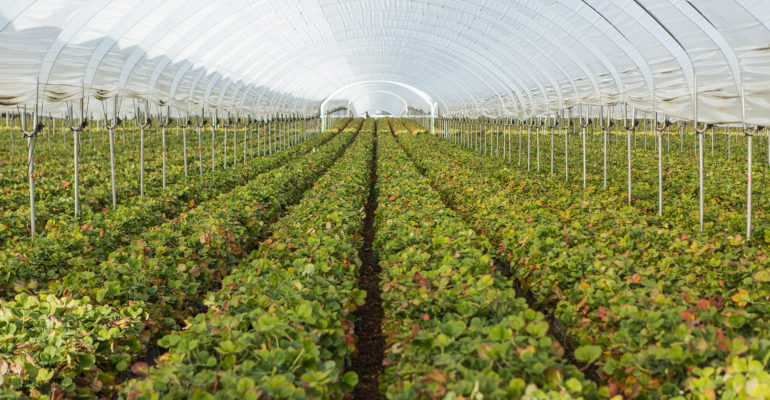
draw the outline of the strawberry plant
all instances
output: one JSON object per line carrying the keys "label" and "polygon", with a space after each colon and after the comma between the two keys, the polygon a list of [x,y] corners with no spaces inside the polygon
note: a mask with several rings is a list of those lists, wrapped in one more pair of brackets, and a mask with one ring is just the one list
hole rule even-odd
{"label": "strawberry plant", "polygon": [[[178,328],[184,318],[200,312],[199,296],[215,287],[268,231],[271,222],[278,218],[284,208],[298,201],[302,194],[333,162],[356,134],[342,133],[312,153],[300,157],[269,173],[261,175],[247,184],[202,204],[174,220],[146,231],[130,245],[112,252],[108,259],[92,269],[84,268],[71,271],[61,279],[49,281],[46,288],[36,288],[37,298],[53,297],[93,304],[95,312],[109,316],[124,315],[119,311],[129,305],[131,313],[108,323],[122,326],[122,330],[109,330],[95,337],[86,330],[78,330],[67,334],[68,341],[54,341],[53,352],[33,343],[48,340],[50,331],[42,329],[26,329],[27,335],[15,335],[7,345],[12,349],[8,354],[19,354],[26,362],[22,371],[13,371],[18,379],[4,379],[2,387],[31,395],[62,393],[85,395],[111,392],[125,376],[127,370],[144,356],[148,345],[163,334]],[[89,349],[95,361],[69,380],[67,375],[50,369],[38,380],[39,364],[56,363],[68,372],[79,360],[70,356],[80,349]],[[21,303],[1,303],[8,318],[7,324],[19,325],[27,318],[19,309],[35,302],[26,296]],[[90,313],[79,314],[70,327],[76,327],[98,317]],[[140,363],[135,369],[142,370]]]}
{"label": "strawberry plant", "polygon": [[385,373],[380,382],[381,388],[389,398],[474,398],[482,395],[494,398],[517,398],[526,395],[540,397],[565,398],[596,395],[607,391],[599,388],[563,358],[564,348],[548,333],[549,325],[542,314],[532,310],[493,264],[491,243],[484,237],[479,236],[452,211],[444,206],[439,195],[419,173],[390,135],[380,135],[379,202],[375,247],[382,266],[382,294],[385,317],[383,333],[386,338]]}
{"label": "strawberry plant", "polygon": [[159,364],[145,372],[146,377],[130,382],[123,393],[129,398],[264,398],[334,398],[352,390],[357,381],[356,373],[344,371],[348,361],[355,353],[352,313],[363,301],[365,293],[356,289],[357,272],[361,262],[356,256],[361,240],[364,202],[366,198],[372,152],[372,123],[366,122],[358,137],[342,157],[284,217],[274,225],[271,238],[265,241],[225,279],[221,290],[209,292],[205,301],[210,311],[188,320],[186,328],[163,337],[159,343],[170,351],[161,358]]}
{"label": "strawberry plant", "polygon": [[489,159],[434,139],[421,137],[401,139],[433,182],[479,232],[487,232],[495,245],[500,258],[509,264],[516,282],[530,293],[541,308],[555,310],[555,317],[571,337],[576,358],[596,364],[611,393],[629,396],[672,396],[685,387],[696,388],[695,382],[712,382],[711,390],[723,390],[732,364],[726,360],[737,356],[746,357],[744,363],[765,358],[768,353],[767,312],[763,300],[768,292],[764,280],[767,258],[761,248],[745,246],[741,238],[723,233],[690,237],[676,228],[676,221],[661,229],[662,219],[646,215],[632,207],[617,207],[619,196],[600,197],[574,187],[519,173]]}

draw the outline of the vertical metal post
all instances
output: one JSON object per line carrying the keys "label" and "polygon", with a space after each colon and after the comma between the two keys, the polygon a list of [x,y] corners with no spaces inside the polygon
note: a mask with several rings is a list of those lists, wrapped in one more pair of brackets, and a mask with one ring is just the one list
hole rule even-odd
{"label": "vertical metal post", "polygon": [[536,131],[535,129],[536,137],[536,156],[537,172],[540,172],[541,163],[540,162],[540,134],[541,128],[545,125],[544,122],[544,117],[541,116],[541,117],[537,119],[536,124]]}
{"label": "vertical metal post", "polygon": [[586,106],[586,114],[584,119],[583,114],[582,106],[578,105],[579,121],[580,126],[582,130],[582,168],[583,188],[585,189],[587,185],[586,178],[586,140],[587,128],[591,123],[590,110],[590,106]]}
{"label": "vertical metal post", "polygon": [[554,132],[557,125],[558,127],[558,114],[554,113],[550,120],[548,126],[545,128],[550,131],[550,178],[553,179],[554,173],[554,144],[555,134]]}
{"label": "vertical metal post", "polygon": [[518,123],[519,127],[519,131],[518,150],[518,166],[521,167],[522,161],[522,148],[523,126],[525,122],[525,120],[519,119]]}
{"label": "vertical metal post", "polygon": [[11,144],[11,155],[12,159],[15,158],[15,146],[14,131],[14,127],[13,116],[11,116],[11,121],[10,119],[11,124],[10,128]]}
{"label": "vertical metal post", "polygon": [[664,114],[663,119],[663,123],[660,124],[657,111],[653,113],[654,117],[654,124],[653,126],[656,133],[656,138],[658,154],[658,216],[663,216],[663,177],[662,144],[663,131],[671,125],[671,123]]}
{"label": "vertical metal post", "polygon": [[230,112],[228,112],[227,118],[223,120],[222,125],[224,128],[224,132],[223,155],[223,167],[227,169],[227,155],[228,147],[227,149],[228,139],[228,128],[232,123]]}
{"label": "vertical metal post", "polygon": [[753,158],[753,135],[756,131],[752,132],[744,127],[744,132],[747,137],[747,204],[746,231],[747,240],[751,240],[752,222],[752,180]]}
{"label": "vertical metal post", "polygon": [[188,174],[188,165],[187,144],[186,133],[187,127],[191,125],[190,115],[188,110],[185,120],[184,121],[179,113],[178,116],[177,124],[182,126],[183,142],[183,155],[184,177],[186,183]]}
{"label": "vertical metal post", "polygon": [[265,125],[264,124],[264,119],[258,121],[257,128],[257,155],[260,156],[262,155],[261,150],[261,145],[260,128]]}
{"label": "vertical metal post", "polygon": [[569,129],[572,125],[572,119],[571,113],[573,112],[569,108],[565,113],[567,117],[565,118],[563,123],[564,131],[564,141],[565,163],[565,182],[567,182],[569,178],[569,170],[568,143]]}
{"label": "vertical metal post", "polygon": [[253,159],[254,157],[254,126],[255,126],[257,122],[256,118],[254,118],[250,116],[249,118],[250,124],[249,128],[250,140],[250,158]]}
{"label": "vertical metal post", "polygon": [[195,123],[197,130],[198,141],[199,163],[199,174],[202,178],[203,172],[202,147],[202,127],[205,126],[206,121],[205,120],[205,109],[206,108],[202,107],[200,116],[195,115]]}
{"label": "vertical metal post", "polygon": [[159,123],[161,127],[162,131],[162,188],[165,189],[166,185],[166,127],[171,123],[170,116],[170,106],[167,106],[166,114],[164,119],[162,108],[159,108]]}
{"label": "vertical metal post", "polygon": [[74,120],[75,120],[73,112],[72,105],[68,104],[67,110],[69,119],[70,129],[73,133],[73,147],[74,169],[74,200],[75,216],[78,217],[80,212],[79,207],[79,167],[78,163],[79,145],[79,132],[83,130],[87,124],[87,119],[85,118],[86,112],[84,108],[85,95],[83,86],[80,102],[80,111],[78,123],[74,125]]}
{"label": "vertical metal post", "polygon": [[606,124],[603,120],[604,116],[604,106],[600,106],[600,125],[602,133],[603,143],[603,190],[607,190],[607,147],[609,139],[609,133],[613,125],[612,118],[612,107],[610,106],[607,107],[607,117]]}
{"label": "vertical metal post", "polygon": [[531,154],[531,129],[534,124],[534,118],[530,118],[527,125],[527,171],[531,171]]}
{"label": "vertical metal post", "polygon": [[102,101],[102,105],[104,118],[104,126],[109,132],[110,165],[111,193],[112,206],[114,210],[117,204],[116,195],[115,170],[114,151],[114,130],[120,122],[118,115],[119,105],[119,98],[117,93],[114,98],[113,109],[113,117],[111,122],[107,111],[107,107],[104,101]]}
{"label": "vertical metal post", "polygon": [[233,129],[233,166],[237,165],[237,144],[238,142],[237,137],[238,125],[240,122],[240,117],[236,112],[236,114],[234,118],[231,122]]}
{"label": "vertical metal post", "polygon": [[26,104],[20,112],[20,119],[21,125],[20,129],[27,141],[28,147],[28,169],[29,191],[30,213],[30,233],[32,238],[34,238],[36,231],[35,194],[34,175],[34,141],[37,134],[43,128],[39,121],[39,115],[41,111],[42,105],[39,105],[39,83],[36,83],[36,89],[35,104],[33,109],[32,126],[28,127]]}
{"label": "vertical metal post", "polygon": [[[47,127],[47,133],[48,149],[49,154],[51,151],[51,126],[53,122],[53,118],[49,112],[49,115]],[[55,132],[55,128],[54,126],[54,130]]]}
{"label": "vertical metal post", "polygon": [[626,129],[627,137],[627,196],[628,204],[631,205],[632,189],[632,148],[631,150],[632,142],[632,135],[638,125],[638,121],[636,118],[636,111],[635,107],[632,107],[631,118],[629,121],[628,116],[628,103],[624,103],[623,110],[623,116],[624,128]]}
{"label": "vertical metal post", "polygon": [[699,191],[699,231],[702,232],[704,223],[704,181],[703,170],[704,166],[703,151],[703,136],[705,132],[709,127],[709,124],[704,124],[703,128],[699,127],[698,116],[699,107],[697,85],[697,76],[694,76],[694,88],[693,95],[694,111],[693,126],[694,132],[698,139],[698,161]]}
{"label": "vertical metal post", "polygon": [[218,123],[218,110],[214,110],[216,111],[212,114],[211,127],[211,136],[212,140],[211,145],[212,150],[211,155],[211,170],[214,171],[215,169],[215,130]]}
{"label": "vertical metal post", "polygon": [[145,126],[147,126],[149,122],[149,101],[145,103],[145,110],[143,114],[137,104],[136,111],[136,115],[137,123],[140,128],[140,196],[144,196],[144,138]]}

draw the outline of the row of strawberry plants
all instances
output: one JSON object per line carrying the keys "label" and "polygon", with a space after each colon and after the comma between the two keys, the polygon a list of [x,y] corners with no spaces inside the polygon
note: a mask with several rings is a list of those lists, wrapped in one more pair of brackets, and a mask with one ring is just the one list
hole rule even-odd
{"label": "row of strawberry plants", "polygon": [[405,119],[393,119],[389,118],[385,120],[389,123],[390,130],[397,136],[402,135],[409,134],[410,130],[406,127],[405,122],[409,120]]}
{"label": "row of strawberry plants", "polygon": [[402,142],[435,184],[478,231],[488,234],[511,267],[514,276],[542,309],[554,310],[556,319],[571,337],[577,338],[575,356],[588,363],[596,363],[611,393],[643,398],[670,397],[687,391],[692,394],[719,391],[724,395],[733,394],[734,377],[747,375],[756,381],[763,375],[750,365],[767,362],[769,348],[767,299],[770,294],[770,277],[767,272],[767,257],[763,250],[746,246],[736,237],[724,241],[703,235],[692,238],[675,228],[661,229],[656,219],[630,207],[617,208],[618,198],[603,198],[567,187],[557,188],[509,171],[506,185],[486,172],[494,160],[471,153],[434,138],[423,136],[417,139],[405,138]]}
{"label": "row of strawberry plants", "polygon": [[161,342],[169,350],[156,366],[143,373],[148,376],[130,383],[124,393],[130,399],[235,398],[339,398],[343,393],[351,391],[357,380],[354,372],[344,372],[350,357],[355,353],[352,313],[363,301],[364,293],[355,288],[360,263],[357,252],[362,243],[363,211],[370,176],[369,167],[372,161],[373,120],[367,120],[356,140],[339,160],[288,214],[275,224],[272,237],[225,279],[221,290],[209,293],[205,299],[210,311],[189,320],[185,330],[165,336]]}
{"label": "row of strawberry plants", "polygon": [[548,334],[549,326],[542,314],[532,310],[494,266],[488,239],[475,234],[455,212],[444,206],[439,195],[422,176],[390,135],[381,135],[379,141],[379,205],[376,215],[377,234],[374,245],[382,267],[382,294],[385,317],[383,333],[386,338],[386,368],[380,384],[389,399],[426,398],[519,398],[523,396],[556,398],[593,397],[598,388],[563,358],[565,350]]}
{"label": "row of strawberry plants", "polygon": [[[219,286],[222,278],[268,233],[271,222],[278,219],[286,207],[298,201],[302,195],[345,149],[355,136],[353,132],[343,132],[312,152],[252,180],[247,184],[203,204],[173,220],[145,232],[129,246],[113,252],[108,260],[93,268],[81,268],[72,271],[62,279],[49,282],[47,290],[39,290],[36,295],[20,293],[12,301],[3,302],[0,314],[6,317],[2,325],[9,340],[2,343],[0,367],[5,363],[13,373],[3,377],[2,387],[35,397],[68,393],[85,397],[111,393],[116,384],[126,377],[126,369],[150,350],[154,339],[179,328],[182,320],[201,311],[200,295]],[[83,326],[93,326],[94,330],[83,330]]]}
{"label": "row of strawberry plants", "polygon": [[[67,151],[50,154],[38,148],[38,152],[44,155],[36,155],[36,213],[38,229],[45,229],[46,221],[61,214],[71,214],[74,207],[72,180],[72,154]],[[4,186],[0,202],[0,244],[12,237],[26,238],[29,234],[28,184],[26,180],[26,164],[17,163],[0,171],[0,177],[4,180],[14,179]],[[80,210],[83,215],[100,212],[112,207],[108,149],[97,146],[80,152],[79,174]],[[116,194],[119,204],[130,204],[134,197],[139,195],[139,148],[137,143],[116,147]],[[145,142],[145,196],[158,196],[162,191],[162,149],[159,135],[147,135]],[[166,183],[179,183],[185,181],[181,138],[168,133],[167,138],[167,148],[179,150],[166,152],[167,173]],[[199,166],[196,141],[195,151],[188,145],[188,180],[197,179]],[[204,151],[202,162],[206,174],[211,170],[210,152]],[[222,168],[224,146],[219,146],[216,169]],[[291,142],[298,142],[302,134],[293,134]],[[239,142],[238,152],[242,152],[243,143]],[[232,157],[233,146],[227,156]],[[234,161],[231,157],[228,165],[232,165]],[[192,134],[188,133],[188,143]],[[238,159],[242,161],[242,153]]]}
{"label": "row of strawberry plants", "polygon": [[[732,142],[732,157],[728,159],[723,142],[717,143],[715,155],[711,155],[708,146],[705,150],[704,192],[705,196],[704,231],[710,234],[727,230],[734,233],[743,233],[745,228],[746,198],[746,157],[735,157],[746,152],[745,140]],[[687,134],[687,149],[680,153],[677,138],[676,148],[663,153],[663,179],[664,215],[694,231],[698,230],[698,161],[691,148],[692,134]],[[507,160],[509,150],[512,164],[542,179],[552,178],[550,172],[550,133],[532,131],[528,156],[526,128],[521,136],[517,128],[511,132],[510,136],[491,132],[474,140],[482,142],[481,152]],[[658,212],[657,152],[650,143],[647,150],[640,144],[632,148],[632,205],[652,215]],[[770,244],[770,221],[766,217],[770,208],[770,193],[763,183],[767,176],[767,149],[755,141],[753,167],[755,174],[753,206],[755,239]],[[559,130],[555,135],[553,185],[571,185],[576,188],[582,186],[582,146],[580,133],[569,133],[568,140],[569,181],[565,182],[565,157],[563,132]],[[627,153],[624,132],[610,134],[608,140],[607,171],[608,191],[620,196],[627,194]],[[603,185],[603,154],[601,136],[588,133],[586,151],[588,191],[601,192]],[[539,173],[537,165],[538,153],[540,160]],[[536,148],[539,136],[540,149]],[[662,147],[668,148],[665,139]]]}
{"label": "row of strawberry plants", "polygon": [[[300,145],[264,158],[258,158],[239,167],[225,170],[220,169],[188,184],[181,183],[174,185],[157,197],[136,197],[132,203],[120,206],[115,210],[79,218],[63,216],[49,222],[48,232],[32,241],[22,240],[9,244],[0,251],[0,258],[3,262],[0,288],[6,293],[37,287],[40,280],[53,279],[75,268],[90,268],[106,258],[110,252],[131,242],[132,238],[148,228],[174,218],[181,212],[192,208],[252,179],[260,174],[282,165],[294,157],[305,153],[328,140],[334,133],[328,132],[312,138]],[[341,126],[348,121],[340,121]]]}

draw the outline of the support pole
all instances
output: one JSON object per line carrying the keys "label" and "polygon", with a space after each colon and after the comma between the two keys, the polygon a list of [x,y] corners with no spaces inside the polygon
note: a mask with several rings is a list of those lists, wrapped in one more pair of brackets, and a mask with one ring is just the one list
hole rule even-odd
{"label": "support pole", "polygon": [[183,155],[184,177],[186,183],[188,174],[188,163],[187,144],[186,133],[187,127],[191,125],[190,117],[188,112],[186,117],[183,121],[181,115],[178,115],[177,125],[181,125],[183,137]]}
{"label": "support pole", "polygon": [[166,137],[166,127],[171,123],[170,116],[170,106],[167,106],[167,109],[165,119],[163,115],[162,109],[159,109],[159,124],[161,125],[162,133],[162,188],[165,189],[166,187]]}
{"label": "support pole", "polygon": [[658,114],[656,110],[653,114],[655,117],[653,127],[656,133],[656,139],[658,154],[658,216],[663,216],[663,169],[662,146],[663,131],[669,127],[671,123],[664,114],[663,119],[663,124],[659,123]]}
{"label": "support pole", "polygon": [[69,103],[67,109],[70,129],[73,133],[73,147],[74,169],[74,209],[76,218],[80,215],[79,202],[79,167],[78,163],[79,147],[79,133],[87,126],[85,103],[84,85],[83,87],[80,102],[80,112],[77,124],[74,123],[75,119],[72,105]]}
{"label": "support pole", "polygon": [[145,109],[143,113],[140,109],[139,105],[136,106],[136,115],[137,123],[140,128],[140,196],[144,196],[144,157],[145,127],[150,123],[149,114],[149,102],[145,102]]}
{"label": "support pole", "polygon": [[587,126],[591,124],[590,111],[590,106],[586,106],[586,112],[584,118],[583,113],[582,106],[578,106],[579,118],[579,123],[582,130],[582,168],[583,188],[585,189],[587,185],[586,178],[586,142]]}
{"label": "support pole", "polygon": [[34,143],[36,136],[43,127],[39,122],[39,115],[41,111],[42,105],[39,105],[39,82],[36,86],[35,104],[33,109],[32,126],[28,126],[26,104],[20,112],[21,131],[27,140],[28,148],[28,170],[29,192],[30,216],[30,234],[33,239],[36,233],[36,225],[34,171]]}
{"label": "support pole", "polygon": [[104,128],[108,129],[109,135],[110,164],[111,178],[111,197],[113,210],[115,209],[117,204],[116,197],[115,171],[114,150],[114,130],[120,122],[118,115],[119,105],[119,99],[117,94],[114,99],[113,108],[113,118],[111,122],[107,111],[107,107],[104,101],[102,101],[102,105],[104,118]]}
{"label": "support pole", "polygon": [[199,163],[199,174],[202,178],[203,172],[202,147],[202,128],[206,125],[205,116],[205,109],[206,108],[202,107],[200,116],[195,115],[195,124],[197,131],[198,141]]}
{"label": "support pole", "polygon": [[215,169],[215,130],[218,123],[218,110],[214,110],[216,111],[212,114],[211,127],[211,135],[212,139],[211,146],[212,151],[211,154],[211,170],[214,171]]}
{"label": "support pole", "polygon": [[624,127],[627,133],[627,196],[628,204],[631,205],[632,191],[632,148],[631,150],[632,142],[632,136],[638,124],[638,121],[636,117],[636,109],[632,106],[631,119],[628,119],[628,104],[624,102]]}

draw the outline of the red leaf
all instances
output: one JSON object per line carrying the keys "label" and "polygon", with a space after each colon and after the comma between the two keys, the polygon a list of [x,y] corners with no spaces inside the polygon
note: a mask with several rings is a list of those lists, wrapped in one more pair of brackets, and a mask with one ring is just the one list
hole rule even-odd
{"label": "red leaf", "polygon": [[388,200],[392,202],[393,201],[395,201],[398,197],[398,195],[394,195],[390,196]]}
{"label": "red leaf", "polygon": [[422,285],[427,286],[429,285],[429,280],[425,278],[418,272],[416,272],[414,276],[414,280],[418,283]]}
{"label": "red leaf", "polygon": [[701,299],[697,301],[696,307],[699,309],[703,311],[707,311],[711,306],[712,304],[710,300],[705,299]]}
{"label": "red leaf", "polygon": [[688,310],[686,310],[681,312],[681,317],[685,322],[694,321],[696,320],[696,316],[695,315],[692,311]]}
{"label": "red leaf", "polygon": [[136,362],[130,368],[131,372],[137,375],[146,376],[148,371],[149,371],[149,366],[147,363],[143,362]]}
{"label": "red leaf", "polygon": [[425,321],[431,320],[430,319],[429,313],[428,315],[427,313],[423,315],[422,319]]}

